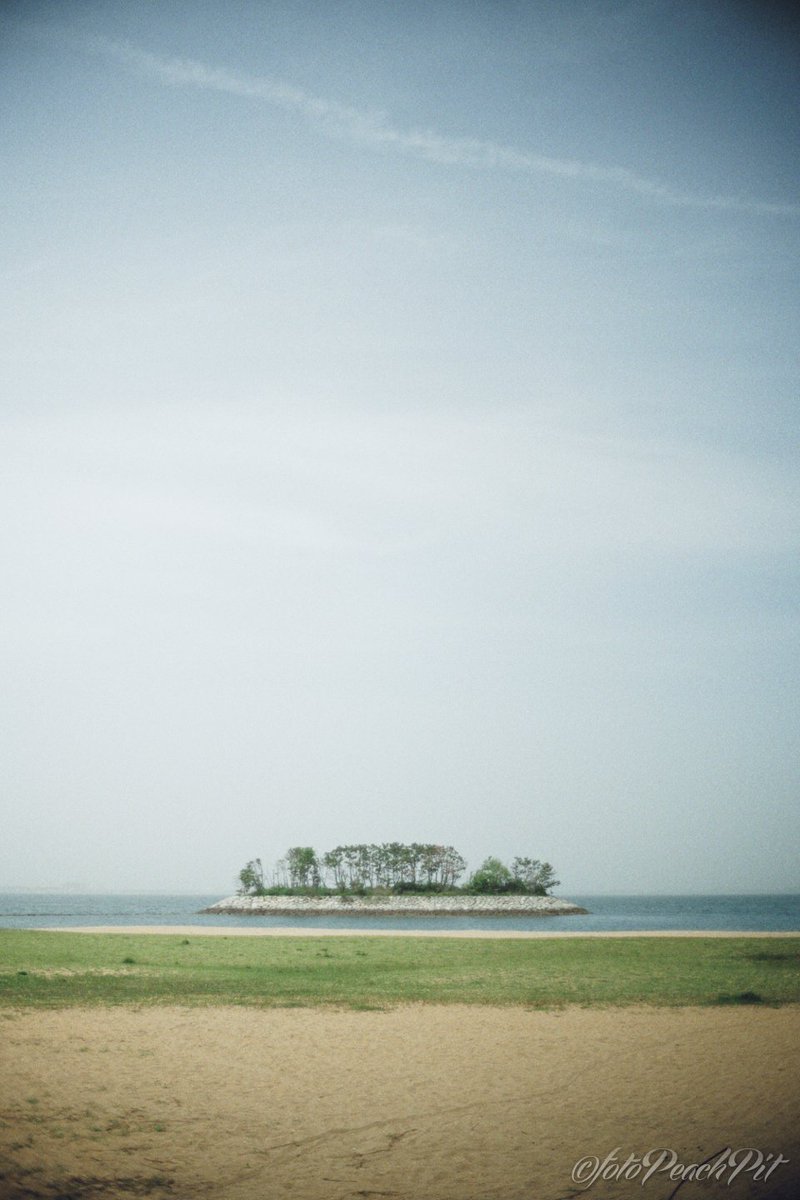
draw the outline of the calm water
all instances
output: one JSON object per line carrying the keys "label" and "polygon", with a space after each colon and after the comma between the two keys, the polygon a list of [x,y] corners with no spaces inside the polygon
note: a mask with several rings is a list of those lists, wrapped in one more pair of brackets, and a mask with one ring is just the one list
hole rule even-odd
{"label": "calm water", "polygon": [[725,930],[746,931],[800,931],[800,895],[702,896],[569,896],[571,900],[590,911],[587,916],[537,918],[499,917],[300,917],[245,917],[200,915],[198,910],[221,899],[219,895],[0,894],[0,928],[67,927],[85,925],[195,925],[199,927],[285,927],[289,926],[415,930],[503,929],[545,931]]}

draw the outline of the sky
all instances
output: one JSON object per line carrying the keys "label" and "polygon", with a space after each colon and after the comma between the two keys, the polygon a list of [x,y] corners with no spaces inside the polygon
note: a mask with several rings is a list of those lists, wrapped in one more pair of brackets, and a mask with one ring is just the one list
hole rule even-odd
{"label": "sky", "polygon": [[6,886],[230,894],[247,859],[273,864],[291,846],[394,841],[452,843],[475,869],[488,854],[551,861],[565,894],[798,892],[798,303],[800,27],[779,5],[701,0],[387,2],[383,0],[6,2],[0,10],[0,77],[3,246],[0,252],[1,790],[0,883]]}

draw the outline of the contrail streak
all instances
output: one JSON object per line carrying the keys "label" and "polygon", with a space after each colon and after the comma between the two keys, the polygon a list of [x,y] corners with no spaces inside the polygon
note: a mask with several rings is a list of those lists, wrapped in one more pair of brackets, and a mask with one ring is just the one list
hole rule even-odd
{"label": "contrail streak", "polygon": [[800,205],[772,203],[723,195],[707,196],[681,191],[660,182],[646,178],[625,167],[610,167],[588,162],[547,157],[484,140],[448,137],[431,130],[402,130],[392,127],[383,113],[366,111],[321,98],[293,85],[267,77],[248,77],[190,59],[164,58],[127,44],[96,36],[86,44],[94,52],[116,60],[171,87],[190,87],[258,99],[287,111],[296,112],[327,134],[369,147],[393,150],[442,165],[514,171],[531,175],[547,176],[613,187],[665,205],[694,209],[738,211],[757,215],[800,216]]}

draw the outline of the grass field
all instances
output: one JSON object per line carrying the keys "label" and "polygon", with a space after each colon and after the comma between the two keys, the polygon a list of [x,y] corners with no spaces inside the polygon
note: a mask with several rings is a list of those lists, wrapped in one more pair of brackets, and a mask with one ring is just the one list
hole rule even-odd
{"label": "grass field", "polygon": [[338,1005],[353,1008],[383,1008],[405,1003],[467,1003],[552,1008],[567,1005],[696,1005],[750,1003],[779,1004],[800,1002],[800,938],[672,938],[481,940],[437,938],[259,937],[99,934],[0,930],[0,1005],[17,1008],[107,1004],[144,1004],[292,1006]]}

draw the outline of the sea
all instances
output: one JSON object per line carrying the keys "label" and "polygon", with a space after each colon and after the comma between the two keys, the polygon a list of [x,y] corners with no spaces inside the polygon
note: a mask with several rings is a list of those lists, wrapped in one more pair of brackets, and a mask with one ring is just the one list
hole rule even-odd
{"label": "sea", "polygon": [[80,926],[162,926],[189,925],[201,928],[231,928],[288,927],[423,931],[495,930],[592,932],[685,931],[800,932],[800,894],[762,895],[570,895],[569,900],[588,910],[588,914],[556,917],[334,916],[236,916],[203,914],[202,909],[222,899],[219,895],[151,894],[64,894],[40,893],[0,893],[0,928],[66,928]]}

